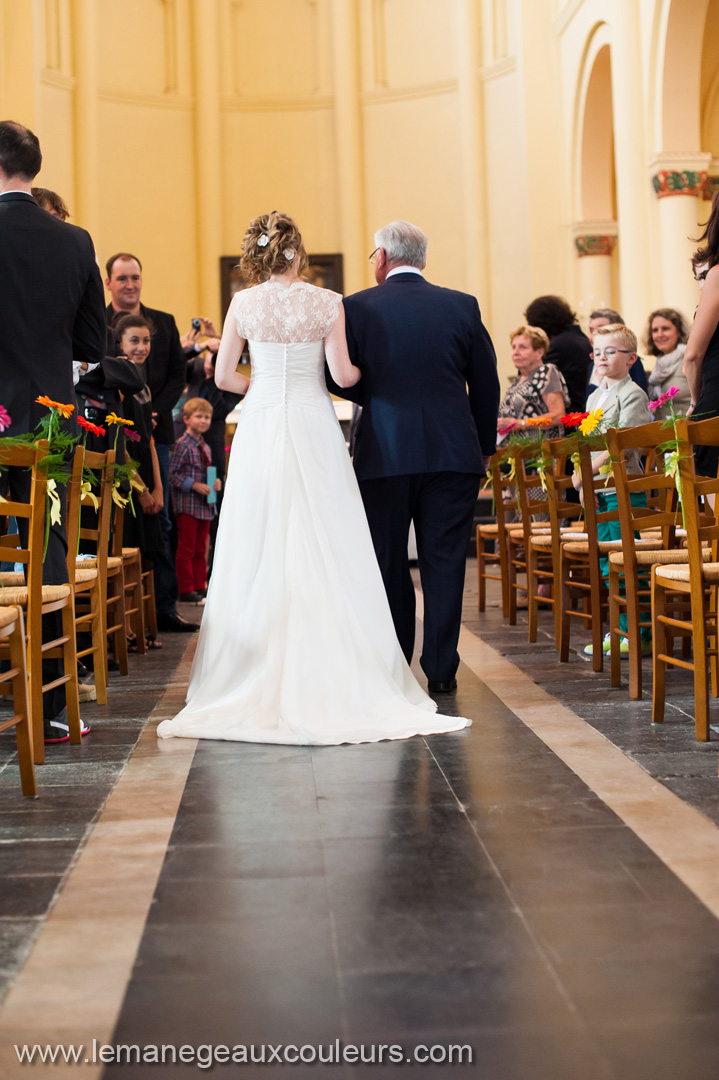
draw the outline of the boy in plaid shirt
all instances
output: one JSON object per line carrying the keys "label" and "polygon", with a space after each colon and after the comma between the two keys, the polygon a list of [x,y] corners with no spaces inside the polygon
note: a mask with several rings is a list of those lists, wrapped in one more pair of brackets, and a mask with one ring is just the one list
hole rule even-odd
{"label": "boy in plaid shirt", "polygon": [[[217,513],[216,505],[206,502],[211,489],[206,482],[208,468],[212,463],[210,449],[202,436],[211,424],[212,406],[203,398],[192,398],[185,402],[182,410],[186,431],[175,443],[170,465],[170,486],[178,536],[176,564],[180,601],[199,603],[206,594],[207,578],[207,546],[211,521]],[[222,483],[218,477],[214,484],[214,490],[219,491]]]}

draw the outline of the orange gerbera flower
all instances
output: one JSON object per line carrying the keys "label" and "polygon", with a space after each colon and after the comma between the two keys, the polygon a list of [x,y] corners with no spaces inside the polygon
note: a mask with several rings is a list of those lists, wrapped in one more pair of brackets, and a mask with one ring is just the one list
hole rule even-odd
{"label": "orange gerbera flower", "polygon": [[36,402],[47,407],[55,410],[67,419],[75,409],[75,404],[66,404],[60,403],[51,399],[46,395],[41,395],[36,398]]}
{"label": "orange gerbera flower", "polygon": [[534,427],[547,426],[554,424],[553,417],[549,414],[545,414],[535,418],[526,418],[526,425]]}

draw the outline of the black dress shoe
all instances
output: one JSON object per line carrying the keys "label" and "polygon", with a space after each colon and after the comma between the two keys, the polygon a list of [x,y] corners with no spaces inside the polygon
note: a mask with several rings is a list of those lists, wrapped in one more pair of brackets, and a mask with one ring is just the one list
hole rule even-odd
{"label": "black dress shoe", "polygon": [[455,692],[457,688],[457,681],[455,677],[449,680],[428,680],[428,689],[430,694],[447,694]]}
{"label": "black dress shoe", "polygon": [[196,632],[200,625],[186,620],[176,613],[171,613],[156,617],[159,631],[168,632]]}

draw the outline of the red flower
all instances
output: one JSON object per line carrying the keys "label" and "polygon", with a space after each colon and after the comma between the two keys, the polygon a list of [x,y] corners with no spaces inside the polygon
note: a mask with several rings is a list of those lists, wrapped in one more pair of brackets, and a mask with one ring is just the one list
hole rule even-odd
{"label": "red flower", "polygon": [[561,417],[561,422],[564,427],[578,427],[581,422],[589,416],[589,412],[572,412]]}
{"label": "red flower", "polygon": [[81,416],[77,416],[77,421],[79,426],[88,432],[96,436],[104,436],[106,433],[104,427],[91,423]]}

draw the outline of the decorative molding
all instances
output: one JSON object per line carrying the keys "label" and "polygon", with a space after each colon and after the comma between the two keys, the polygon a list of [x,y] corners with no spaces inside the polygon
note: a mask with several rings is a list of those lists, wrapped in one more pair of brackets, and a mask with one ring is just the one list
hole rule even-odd
{"label": "decorative molding", "polygon": [[384,88],[388,87],[387,75],[386,32],[385,7],[385,0],[372,0],[372,6],[371,10],[372,24],[373,70],[374,84],[375,88]]}
{"label": "decorative molding", "polygon": [[45,51],[46,69],[60,71],[62,67],[62,57],[60,27],[60,0],[45,0]]}
{"label": "decorative molding", "polygon": [[191,111],[194,107],[194,97],[190,95],[155,93],[151,92],[143,93],[135,93],[124,91],[101,89],[98,96],[101,101],[106,103],[169,109],[184,111]]}
{"label": "decorative molding", "polygon": [[176,93],[178,81],[177,16],[176,0],[163,0],[164,61],[165,81],[165,93]]}
{"label": "decorative molding", "polygon": [[563,34],[566,29],[583,4],[585,0],[568,0],[555,18],[554,22],[556,30],[559,35]]}
{"label": "decorative molding", "polygon": [[719,175],[715,174],[709,174],[706,178],[702,193],[702,198],[706,201],[712,201],[716,193],[719,192]]}
{"label": "decorative molding", "polygon": [[47,68],[43,68],[40,73],[40,80],[41,84],[57,89],[69,92],[73,91],[75,87],[76,81],[75,77],[54,69]]}
{"label": "decorative molding", "polygon": [[497,61],[479,69],[479,73],[480,79],[485,82],[501,78],[513,72],[517,69],[516,56],[507,56]]}
{"label": "decorative molding", "polygon": [[360,96],[361,102],[366,105],[381,104],[387,102],[412,100],[452,93],[456,92],[458,88],[458,81],[455,77],[450,79],[410,87],[388,88],[379,88],[362,92]]}
{"label": "decorative molding", "polygon": [[697,197],[703,197],[704,190],[707,180],[707,170],[698,171],[692,170],[661,170],[652,176],[652,183],[656,195],[658,199],[679,195]]}
{"label": "decorative molding", "polygon": [[611,256],[617,243],[617,239],[616,235],[581,234],[574,237],[576,249],[579,257],[598,256]]}
{"label": "decorative molding", "polygon": [[222,100],[221,107],[224,111],[230,112],[291,111],[304,111],[330,109],[334,107],[334,97],[329,95],[317,95],[295,98],[256,98],[225,95]]}

